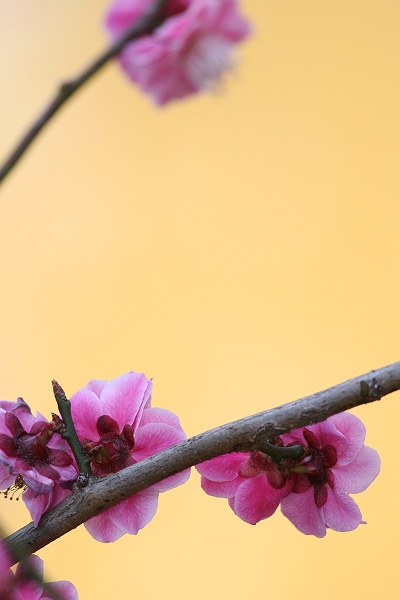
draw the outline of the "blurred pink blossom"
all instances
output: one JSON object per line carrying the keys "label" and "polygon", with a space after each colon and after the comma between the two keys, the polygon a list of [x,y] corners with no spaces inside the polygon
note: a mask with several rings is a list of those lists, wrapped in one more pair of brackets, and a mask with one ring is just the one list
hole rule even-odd
{"label": "blurred pink blossom", "polygon": [[[157,104],[162,105],[174,99],[178,99],[212,87],[219,81],[224,72],[232,66],[234,45],[244,40],[250,34],[250,24],[237,12],[237,4],[235,0],[168,0],[165,6],[163,14],[165,21],[151,33],[143,36],[127,44],[122,51],[120,57],[122,66],[130,78],[141,87],[144,92],[149,93]],[[114,0],[106,17],[106,26],[112,38],[117,39],[142,15],[149,9],[154,0]]]}
{"label": "blurred pink blossom", "polygon": [[[167,410],[149,407],[152,382],[140,373],[130,372],[109,382],[94,380],[71,397],[72,414],[77,433],[85,451],[90,456],[93,475],[104,476],[118,471],[166,448],[186,439],[177,416]],[[166,491],[183,483],[188,479],[190,470],[169,477],[134,495],[87,521],[84,525],[94,538],[103,542],[114,541],[126,533],[135,534],[151,521],[156,512],[159,492]]]}
{"label": "blurred pink blossom", "polygon": [[277,465],[262,451],[254,451],[250,453],[233,453],[217,457],[196,466],[202,476],[201,484],[205,492],[214,496],[228,498],[230,506],[237,516],[252,525],[272,515],[280,504],[282,512],[303,533],[323,537],[327,528],[339,531],[351,531],[363,522],[358,506],[348,494],[363,492],[380,472],[380,460],[376,451],[364,445],[365,427],[358,418],[349,413],[340,413],[323,422],[282,435],[277,441],[278,445],[289,446],[300,443],[304,450],[304,455],[298,459],[282,459]]}
{"label": "blurred pink blossom", "polygon": [[59,434],[61,421],[56,415],[50,423],[39,412],[34,418],[29,407],[20,397],[16,402],[0,401],[0,488],[10,488],[10,496],[19,489],[25,490],[22,496],[27,505],[36,526],[42,514],[67,495],[70,492],[62,487],[71,488],[73,481],[77,478],[77,474],[69,447]]}
{"label": "blurred pink blossom", "polygon": [[10,567],[11,562],[8,558],[3,542],[0,539],[0,596],[1,600],[78,600],[78,596],[77,591],[73,584],[67,581],[63,581],[48,583],[43,583],[43,561],[38,557],[34,555],[19,563],[14,574]]}

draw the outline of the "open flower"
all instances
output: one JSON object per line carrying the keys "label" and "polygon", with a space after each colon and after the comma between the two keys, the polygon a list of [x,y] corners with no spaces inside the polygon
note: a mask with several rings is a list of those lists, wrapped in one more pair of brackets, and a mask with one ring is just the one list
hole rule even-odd
{"label": "open flower", "polygon": [[0,539],[0,596],[1,600],[78,600],[78,596],[76,588],[68,581],[63,581],[48,583],[43,583],[43,560],[34,555],[19,563],[14,574],[9,567],[12,561],[9,560],[3,543]]}
{"label": "open flower", "polygon": [[[97,476],[105,476],[120,470],[181,441],[186,438],[176,415],[166,410],[150,407],[150,398],[152,382],[140,373],[130,372],[109,382],[94,380],[71,397],[72,415],[76,429],[84,450],[90,456],[93,474]],[[151,520],[156,512],[159,492],[165,491],[185,482],[189,476],[189,470],[169,477],[134,495],[87,521],[84,525],[95,539],[105,542],[114,541],[126,533],[135,534]]]}
{"label": "open flower", "polygon": [[195,466],[202,476],[201,484],[204,491],[213,496],[228,498],[230,506],[236,515],[249,524],[255,524],[261,520],[269,517],[275,512],[284,496],[288,494],[294,481],[288,481],[283,475],[276,464],[265,454],[258,451],[249,453],[232,453],[211,459]]}
{"label": "open flower", "polygon": [[[238,14],[235,0],[168,0],[164,8],[162,24],[151,33],[131,42],[124,47],[120,56],[122,66],[132,80],[153,97],[157,104],[162,105],[173,99],[178,99],[211,87],[233,63],[233,46],[246,38],[250,32],[250,27],[247,21]],[[135,21],[147,11],[152,4],[152,0],[115,0],[111,6],[106,18],[106,26],[113,39],[120,37]]]}
{"label": "open flower", "polygon": [[262,450],[249,453],[233,453],[217,457],[196,466],[202,476],[201,485],[205,492],[214,496],[228,498],[230,507],[244,521],[253,524],[272,515],[280,503],[282,512],[303,533],[323,537],[327,528],[339,531],[351,531],[363,522],[359,508],[349,494],[363,492],[380,472],[380,460],[376,451],[364,445],[365,427],[358,418],[349,413],[341,413],[322,422],[281,435],[276,441],[281,446],[301,445],[304,453],[299,459],[283,458],[277,465]]}
{"label": "open flower", "polygon": [[296,480],[290,494],[282,500],[281,508],[284,515],[303,533],[323,537],[326,533],[326,527],[338,531],[349,531],[355,529],[362,521],[361,513],[355,501],[350,497],[348,493],[359,493],[365,490],[378,475],[380,468],[379,454],[373,449],[364,445],[365,435],[365,427],[359,419],[350,413],[342,413],[333,416],[323,422],[282,435],[281,439],[285,445],[300,443],[305,449],[305,457],[299,465],[292,470],[296,472]]}
{"label": "open flower", "polygon": [[22,497],[26,503],[36,526],[44,511],[52,507],[70,492],[62,487],[70,487],[76,478],[77,474],[69,448],[59,434],[63,422],[55,415],[50,423],[39,412],[34,418],[29,407],[20,397],[16,402],[0,401],[0,488],[11,488],[11,493],[17,489],[25,490]]}

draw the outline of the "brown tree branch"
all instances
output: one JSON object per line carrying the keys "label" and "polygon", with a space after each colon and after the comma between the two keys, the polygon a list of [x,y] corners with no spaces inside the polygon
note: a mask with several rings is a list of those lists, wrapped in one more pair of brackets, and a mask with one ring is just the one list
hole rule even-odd
{"label": "brown tree branch", "polygon": [[0,168],[0,185],[5,178],[19,161],[34,140],[51,119],[71,96],[79,89],[111,59],[118,55],[124,46],[131,41],[141,36],[154,30],[163,21],[162,14],[162,10],[167,0],[155,0],[149,11],[136,21],[126,32],[126,33],[90,64],[76,79],[66,82],[61,85],[57,94],[48,106],[32,125]]}
{"label": "brown tree branch", "polygon": [[377,400],[386,395],[400,389],[400,361],[295,401],[233,422],[202,433],[116,473],[103,478],[92,478],[86,488],[74,490],[72,494],[43,516],[37,528],[31,523],[9,536],[6,540],[18,555],[23,557],[35,552],[78,526],[107,508],[167,477],[213,457],[234,451],[248,451],[256,448],[266,439],[271,440],[282,433],[321,421],[334,414]]}

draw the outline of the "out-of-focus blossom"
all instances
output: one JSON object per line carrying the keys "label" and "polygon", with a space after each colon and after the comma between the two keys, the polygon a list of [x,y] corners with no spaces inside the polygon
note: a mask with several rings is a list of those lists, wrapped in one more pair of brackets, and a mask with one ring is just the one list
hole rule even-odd
{"label": "out-of-focus blossom", "polygon": [[[123,49],[120,56],[122,66],[130,78],[141,87],[143,91],[151,95],[156,103],[160,105],[212,87],[219,81],[224,72],[232,66],[234,46],[245,39],[250,34],[250,24],[238,13],[236,0],[168,0],[163,11],[164,21],[151,33],[143,36],[127,44]],[[114,0],[106,17],[106,26],[113,39],[119,38],[135,21],[147,11],[154,0]]]}
{"label": "out-of-focus blossom", "polygon": [[3,542],[0,541],[0,596],[1,600],[78,600],[78,594],[76,589],[73,584],[67,581],[63,581],[47,583],[43,583],[43,561],[38,557],[34,555],[19,563],[14,574],[10,567],[11,562],[9,559]]}
{"label": "out-of-focus blossom", "polygon": [[[167,410],[149,407],[152,382],[140,373],[130,372],[109,382],[94,380],[71,397],[72,415],[76,429],[84,450],[90,456],[93,474],[97,476],[105,476],[120,470],[181,441],[186,438],[177,416]],[[135,534],[151,520],[156,512],[159,492],[165,491],[184,483],[191,473],[187,470],[170,477],[134,495],[87,521],[85,526],[92,536],[99,541],[108,542],[114,541],[126,533]]]}
{"label": "out-of-focus blossom", "polygon": [[327,528],[339,531],[351,531],[363,522],[359,508],[349,494],[363,492],[380,472],[380,460],[376,451],[364,445],[365,427],[358,418],[349,413],[342,413],[317,424],[294,430],[277,438],[277,444],[283,446],[302,445],[304,455],[298,459],[282,459],[277,465],[262,451],[247,453],[232,453],[214,458],[198,465],[197,469],[202,475],[202,488],[210,495],[227,498],[232,509],[244,521],[253,524],[272,515],[280,503],[283,514],[303,533],[323,537]]}
{"label": "out-of-focus blossom", "polygon": [[22,496],[27,505],[36,526],[43,512],[53,506],[69,493],[68,488],[77,477],[77,474],[69,448],[59,434],[63,422],[55,415],[50,423],[39,412],[34,418],[29,407],[20,397],[17,402],[0,401],[0,485],[1,489],[10,488],[10,495],[19,489],[25,490]]}
{"label": "out-of-focus blossom", "polygon": [[10,568],[13,562],[10,555],[9,551],[4,542],[0,538],[0,598],[3,599],[4,591],[7,587],[10,580],[13,576],[13,574]]}

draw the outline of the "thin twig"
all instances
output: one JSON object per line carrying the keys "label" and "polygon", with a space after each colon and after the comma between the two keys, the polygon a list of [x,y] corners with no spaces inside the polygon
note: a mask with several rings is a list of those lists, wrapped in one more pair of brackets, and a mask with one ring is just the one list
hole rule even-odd
{"label": "thin twig", "polygon": [[155,0],[150,9],[127,30],[124,35],[114,43],[88,66],[76,79],[63,83],[60,87],[55,97],[41,115],[36,120],[17,145],[0,169],[0,185],[42,130],[69,98],[80,88],[110,60],[120,53],[121,49],[129,42],[147,33],[149,33],[162,23],[162,9],[167,0]]}
{"label": "thin twig", "polygon": [[45,546],[111,506],[167,477],[213,457],[235,451],[247,451],[258,448],[265,439],[273,439],[282,433],[321,421],[334,414],[377,400],[386,395],[400,389],[400,361],[309,396],[267,411],[235,421],[200,434],[143,460],[121,471],[102,478],[91,477],[88,486],[82,489],[75,489],[71,495],[44,515],[36,528],[30,523],[7,538],[7,542],[16,549],[19,555],[26,556]]}
{"label": "thin twig", "polygon": [[84,454],[83,449],[76,432],[71,413],[71,403],[67,398],[63,389],[56,380],[52,380],[53,391],[64,425],[65,430],[61,433],[61,437],[67,441],[75,458],[77,464],[79,476],[78,479],[78,485],[81,487],[85,487],[91,474],[90,458]]}

